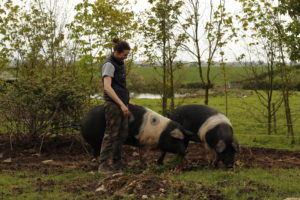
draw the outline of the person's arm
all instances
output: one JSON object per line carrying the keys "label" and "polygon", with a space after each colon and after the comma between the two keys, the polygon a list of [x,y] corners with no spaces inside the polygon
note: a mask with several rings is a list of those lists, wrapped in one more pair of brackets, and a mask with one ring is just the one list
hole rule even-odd
{"label": "person's arm", "polygon": [[123,113],[125,116],[129,116],[130,114],[130,112],[128,108],[122,101],[115,92],[113,88],[111,86],[112,78],[108,76],[106,76],[103,78],[104,86],[104,90],[107,95],[117,104],[118,104],[123,112]]}

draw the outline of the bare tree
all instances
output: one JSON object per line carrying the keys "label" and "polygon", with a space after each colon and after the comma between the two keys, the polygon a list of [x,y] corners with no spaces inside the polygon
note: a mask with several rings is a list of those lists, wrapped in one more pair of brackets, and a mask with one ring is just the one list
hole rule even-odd
{"label": "bare tree", "polygon": [[[182,31],[188,35],[189,40],[192,45],[188,44],[183,44],[183,49],[190,53],[195,60],[196,60],[199,71],[200,80],[205,91],[205,96],[204,103],[207,104],[209,103],[209,91],[213,84],[211,78],[211,69],[214,64],[214,60],[218,51],[227,44],[227,41],[231,39],[235,35],[233,26],[232,25],[232,17],[225,9],[225,0],[219,0],[218,4],[214,6],[213,0],[209,0],[209,12],[207,17],[204,11],[201,14],[201,10],[204,10],[201,3],[200,0],[188,0],[186,6],[186,14],[187,16],[182,24]],[[204,68],[202,62],[205,58],[206,60],[207,68]]]}
{"label": "bare tree", "polygon": [[[259,43],[254,41],[253,45],[258,46],[263,45],[268,65],[266,66],[267,72],[258,76],[261,78],[256,81],[261,81],[265,77],[265,82],[269,89],[267,93],[266,104],[264,104],[268,110],[268,132],[270,135],[271,123],[271,115],[274,115],[275,111],[271,111],[274,86],[275,75],[277,74],[280,78],[277,89],[281,89],[282,100],[284,104],[286,118],[287,134],[292,136],[292,143],[294,143],[293,123],[290,108],[289,97],[291,94],[292,82],[293,78],[291,75],[292,68],[287,65],[285,59],[292,50],[290,48],[289,41],[289,23],[281,17],[281,10],[273,1],[269,1],[262,0],[253,2],[249,0],[246,1],[240,0],[243,7],[244,16],[240,19],[245,30],[249,29],[254,33],[250,36],[256,40],[259,40]],[[261,103],[263,98],[258,94]]]}
{"label": "bare tree", "polygon": [[[180,15],[180,9],[183,5],[183,1],[177,0],[153,0],[148,1],[153,5],[150,10],[146,13],[146,22],[141,28],[145,37],[145,55],[147,55],[149,60],[155,63],[160,62],[162,66],[162,111],[165,116],[168,110],[173,110],[175,106],[174,97],[175,90],[174,87],[174,74],[176,66],[174,61],[178,54],[178,50],[181,45],[185,40],[185,34],[176,34],[175,28],[178,23],[178,15]],[[167,102],[170,100],[170,103]]]}

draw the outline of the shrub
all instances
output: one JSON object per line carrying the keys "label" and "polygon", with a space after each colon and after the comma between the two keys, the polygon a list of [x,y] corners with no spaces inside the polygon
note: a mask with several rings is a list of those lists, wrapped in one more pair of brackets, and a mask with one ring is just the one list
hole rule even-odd
{"label": "shrub", "polygon": [[41,72],[34,72],[29,76],[20,77],[16,82],[10,84],[6,84],[5,88],[0,95],[0,108],[2,115],[3,125],[7,132],[15,135],[20,139],[27,135],[29,138],[36,137],[40,137],[45,134],[51,134],[55,128],[66,125],[70,122],[78,120],[82,114],[87,101],[87,90],[82,85],[72,74],[65,70],[61,70],[54,77],[45,71]]}

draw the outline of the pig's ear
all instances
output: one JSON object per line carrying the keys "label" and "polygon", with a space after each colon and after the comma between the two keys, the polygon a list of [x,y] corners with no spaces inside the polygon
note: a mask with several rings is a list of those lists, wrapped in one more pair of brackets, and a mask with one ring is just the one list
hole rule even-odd
{"label": "pig's ear", "polygon": [[233,143],[232,141],[232,146],[235,151],[235,152],[239,153],[239,146],[238,142],[234,139]]}
{"label": "pig's ear", "polygon": [[219,153],[221,153],[225,150],[226,146],[225,142],[222,140],[221,140],[217,143],[216,147],[216,151]]}
{"label": "pig's ear", "polygon": [[197,134],[194,133],[185,129],[184,131],[183,129],[183,132],[185,136],[188,140],[191,140],[196,142],[200,142],[200,140]]}
{"label": "pig's ear", "polygon": [[174,138],[180,139],[183,140],[184,138],[184,136],[182,132],[177,128],[173,130],[170,132],[170,135]]}

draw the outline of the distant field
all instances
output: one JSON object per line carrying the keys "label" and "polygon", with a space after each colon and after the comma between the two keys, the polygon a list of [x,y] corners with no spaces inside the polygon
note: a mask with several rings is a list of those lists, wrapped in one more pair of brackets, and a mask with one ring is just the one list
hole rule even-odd
{"label": "distant field", "polygon": [[[200,77],[198,68],[196,67],[184,67],[175,71],[175,76],[177,80],[183,83],[198,82],[200,81]],[[235,67],[230,66],[226,67],[227,77],[229,81],[238,81],[243,79],[247,77],[247,73],[244,67]],[[162,77],[162,72],[161,68],[145,67],[137,67],[139,68],[134,68],[140,75],[147,79],[151,79],[154,77],[158,78]],[[224,79],[223,70],[219,67],[212,67],[211,70],[211,81],[216,84],[220,84],[224,83]],[[206,78],[207,68],[205,66],[203,71]]]}
{"label": "distant field", "polygon": [[[175,72],[176,81],[183,83],[200,82],[199,68],[195,67],[182,67],[181,69],[177,69]],[[240,81],[248,78],[252,76],[251,75],[247,69],[247,67],[237,66],[226,66],[226,71],[227,81],[232,82],[236,81]],[[160,79],[162,78],[162,69],[160,68],[148,67],[137,67],[132,70],[134,70],[143,77],[147,80]],[[211,80],[213,84],[223,84],[224,82],[224,71],[219,67],[212,67],[211,70],[210,74]],[[296,81],[300,79],[296,77],[300,77],[300,70],[298,69],[294,72],[294,77]],[[203,67],[203,71],[204,77],[206,77],[207,69],[207,67]],[[266,70],[260,70],[262,72]]]}

